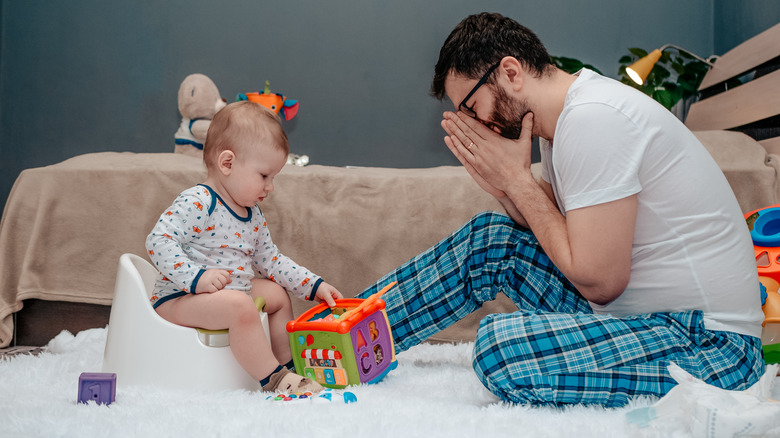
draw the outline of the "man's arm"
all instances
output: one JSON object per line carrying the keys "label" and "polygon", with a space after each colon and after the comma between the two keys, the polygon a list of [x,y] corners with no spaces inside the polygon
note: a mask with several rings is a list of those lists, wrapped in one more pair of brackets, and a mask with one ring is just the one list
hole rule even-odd
{"label": "man's arm", "polygon": [[[451,141],[463,158],[486,183],[504,193],[508,200],[506,205],[511,202],[534,233],[541,246],[556,266],[575,286],[586,299],[598,304],[606,304],[617,298],[623,291],[628,283],[631,267],[631,254],[637,210],[637,200],[635,195],[611,202],[569,211],[564,218],[551,196],[552,191],[547,182],[537,183],[530,171],[531,134],[533,127],[533,115],[529,114],[524,118],[521,138],[516,141],[504,139],[468,116],[449,113],[447,119]],[[470,149],[463,145],[471,143],[475,143]]]}
{"label": "man's arm", "polygon": [[[507,214],[517,223],[523,227],[530,228],[528,223],[513,201],[508,196],[498,197],[497,199],[504,208]],[[551,185],[542,179],[538,179],[538,185],[554,205],[556,203]]]}
{"label": "man's arm", "polygon": [[556,266],[586,299],[597,304],[606,304],[617,298],[625,290],[630,277],[632,249],[637,208],[637,196],[633,195],[616,201],[568,211],[565,218],[540,187],[535,187],[529,182],[514,181],[507,189],[509,196],[520,207],[520,211],[542,247]]}
{"label": "man's arm", "polygon": [[[484,180],[464,156],[460,152],[460,146],[458,138],[450,132],[445,119],[442,123],[442,127],[451,135],[445,138],[445,143],[454,155],[461,163],[479,186],[489,194],[495,197],[504,208],[507,214],[517,223],[525,228],[529,228],[528,224],[514,203],[505,192],[494,187]],[[555,201],[551,185],[544,180],[540,179],[538,183],[553,203]]]}
{"label": "man's arm", "polygon": [[521,226],[525,228],[530,228],[527,222],[518,209],[512,200],[507,196],[502,197],[497,199],[504,208],[508,216]]}

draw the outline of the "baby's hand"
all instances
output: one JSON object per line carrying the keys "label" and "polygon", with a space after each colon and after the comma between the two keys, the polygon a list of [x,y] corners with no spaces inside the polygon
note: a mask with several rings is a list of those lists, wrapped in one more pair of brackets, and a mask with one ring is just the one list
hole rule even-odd
{"label": "baby's hand", "polygon": [[330,308],[336,305],[334,299],[342,299],[343,295],[334,287],[328,283],[322,282],[319,286],[314,298],[315,301],[320,302],[326,302]]}
{"label": "baby's hand", "polygon": [[205,293],[212,293],[224,289],[227,284],[231,283],[230,272],[226,270],[218,269],[205,270],[198,281],[195,292],[196,294]]}

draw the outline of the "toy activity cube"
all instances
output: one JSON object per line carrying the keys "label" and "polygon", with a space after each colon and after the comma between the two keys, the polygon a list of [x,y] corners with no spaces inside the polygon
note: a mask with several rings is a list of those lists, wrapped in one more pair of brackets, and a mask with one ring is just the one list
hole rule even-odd
{"label": "toy activity cube", "polygon": [[750,212],[745,215],[748,227],[753,241],[758,272],[761,285],[762,307],[765,317],[762,333],[762,341],[765,359],[765,363],[780,363],[780,222],[780,203],[766,208]]}
{"label": "toy activity cube", "polygon": [[377,293],[366,299],[337,299],[335,308],[330,308],[324,303],[314,307],[287,324],[292,354],[296,372],[330,388],[343,388],[349,385],[378,382],[390,371],[397,367],[392,334],[385,310],[385,302],[378,297],[393,286],[395,282],[387,286]]}

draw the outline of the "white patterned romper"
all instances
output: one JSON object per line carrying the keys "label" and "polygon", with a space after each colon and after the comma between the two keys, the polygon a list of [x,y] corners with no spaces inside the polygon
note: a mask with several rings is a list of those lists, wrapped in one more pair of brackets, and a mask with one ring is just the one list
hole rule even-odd
{"label": "white patterned romper", "polygon": [[208,269],[223,269],[231,272],[231,282],[227,288],[250,293],[252,280],[256,274],[275,282],[300,299],[312,300],[322,279],[282,254],[273,243],[262,212],[257,205],[247,209],[243,216],[237,214],[224,203],[218,194],[209,187],[201,184],[186,190],[179,195],[171,206],[164,212],[146,240],[146,248],[150,258],[162,276],[156,281],[151,301],[154,308],[169,300],[194,292],[201,275]]}

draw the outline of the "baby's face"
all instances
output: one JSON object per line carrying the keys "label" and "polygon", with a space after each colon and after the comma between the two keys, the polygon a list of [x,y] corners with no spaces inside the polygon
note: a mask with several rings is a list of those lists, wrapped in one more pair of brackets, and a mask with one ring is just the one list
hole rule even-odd
{"label": "baby's face", "polygon": [[225,186],[234,202],[243,207],[251,207],[265,199],[274,190],[274,178],[283,168],[287,159],[287,154],[272,145],[263,143],[243,148],[237,155],[237,159],[231,173],[227,178]]}

